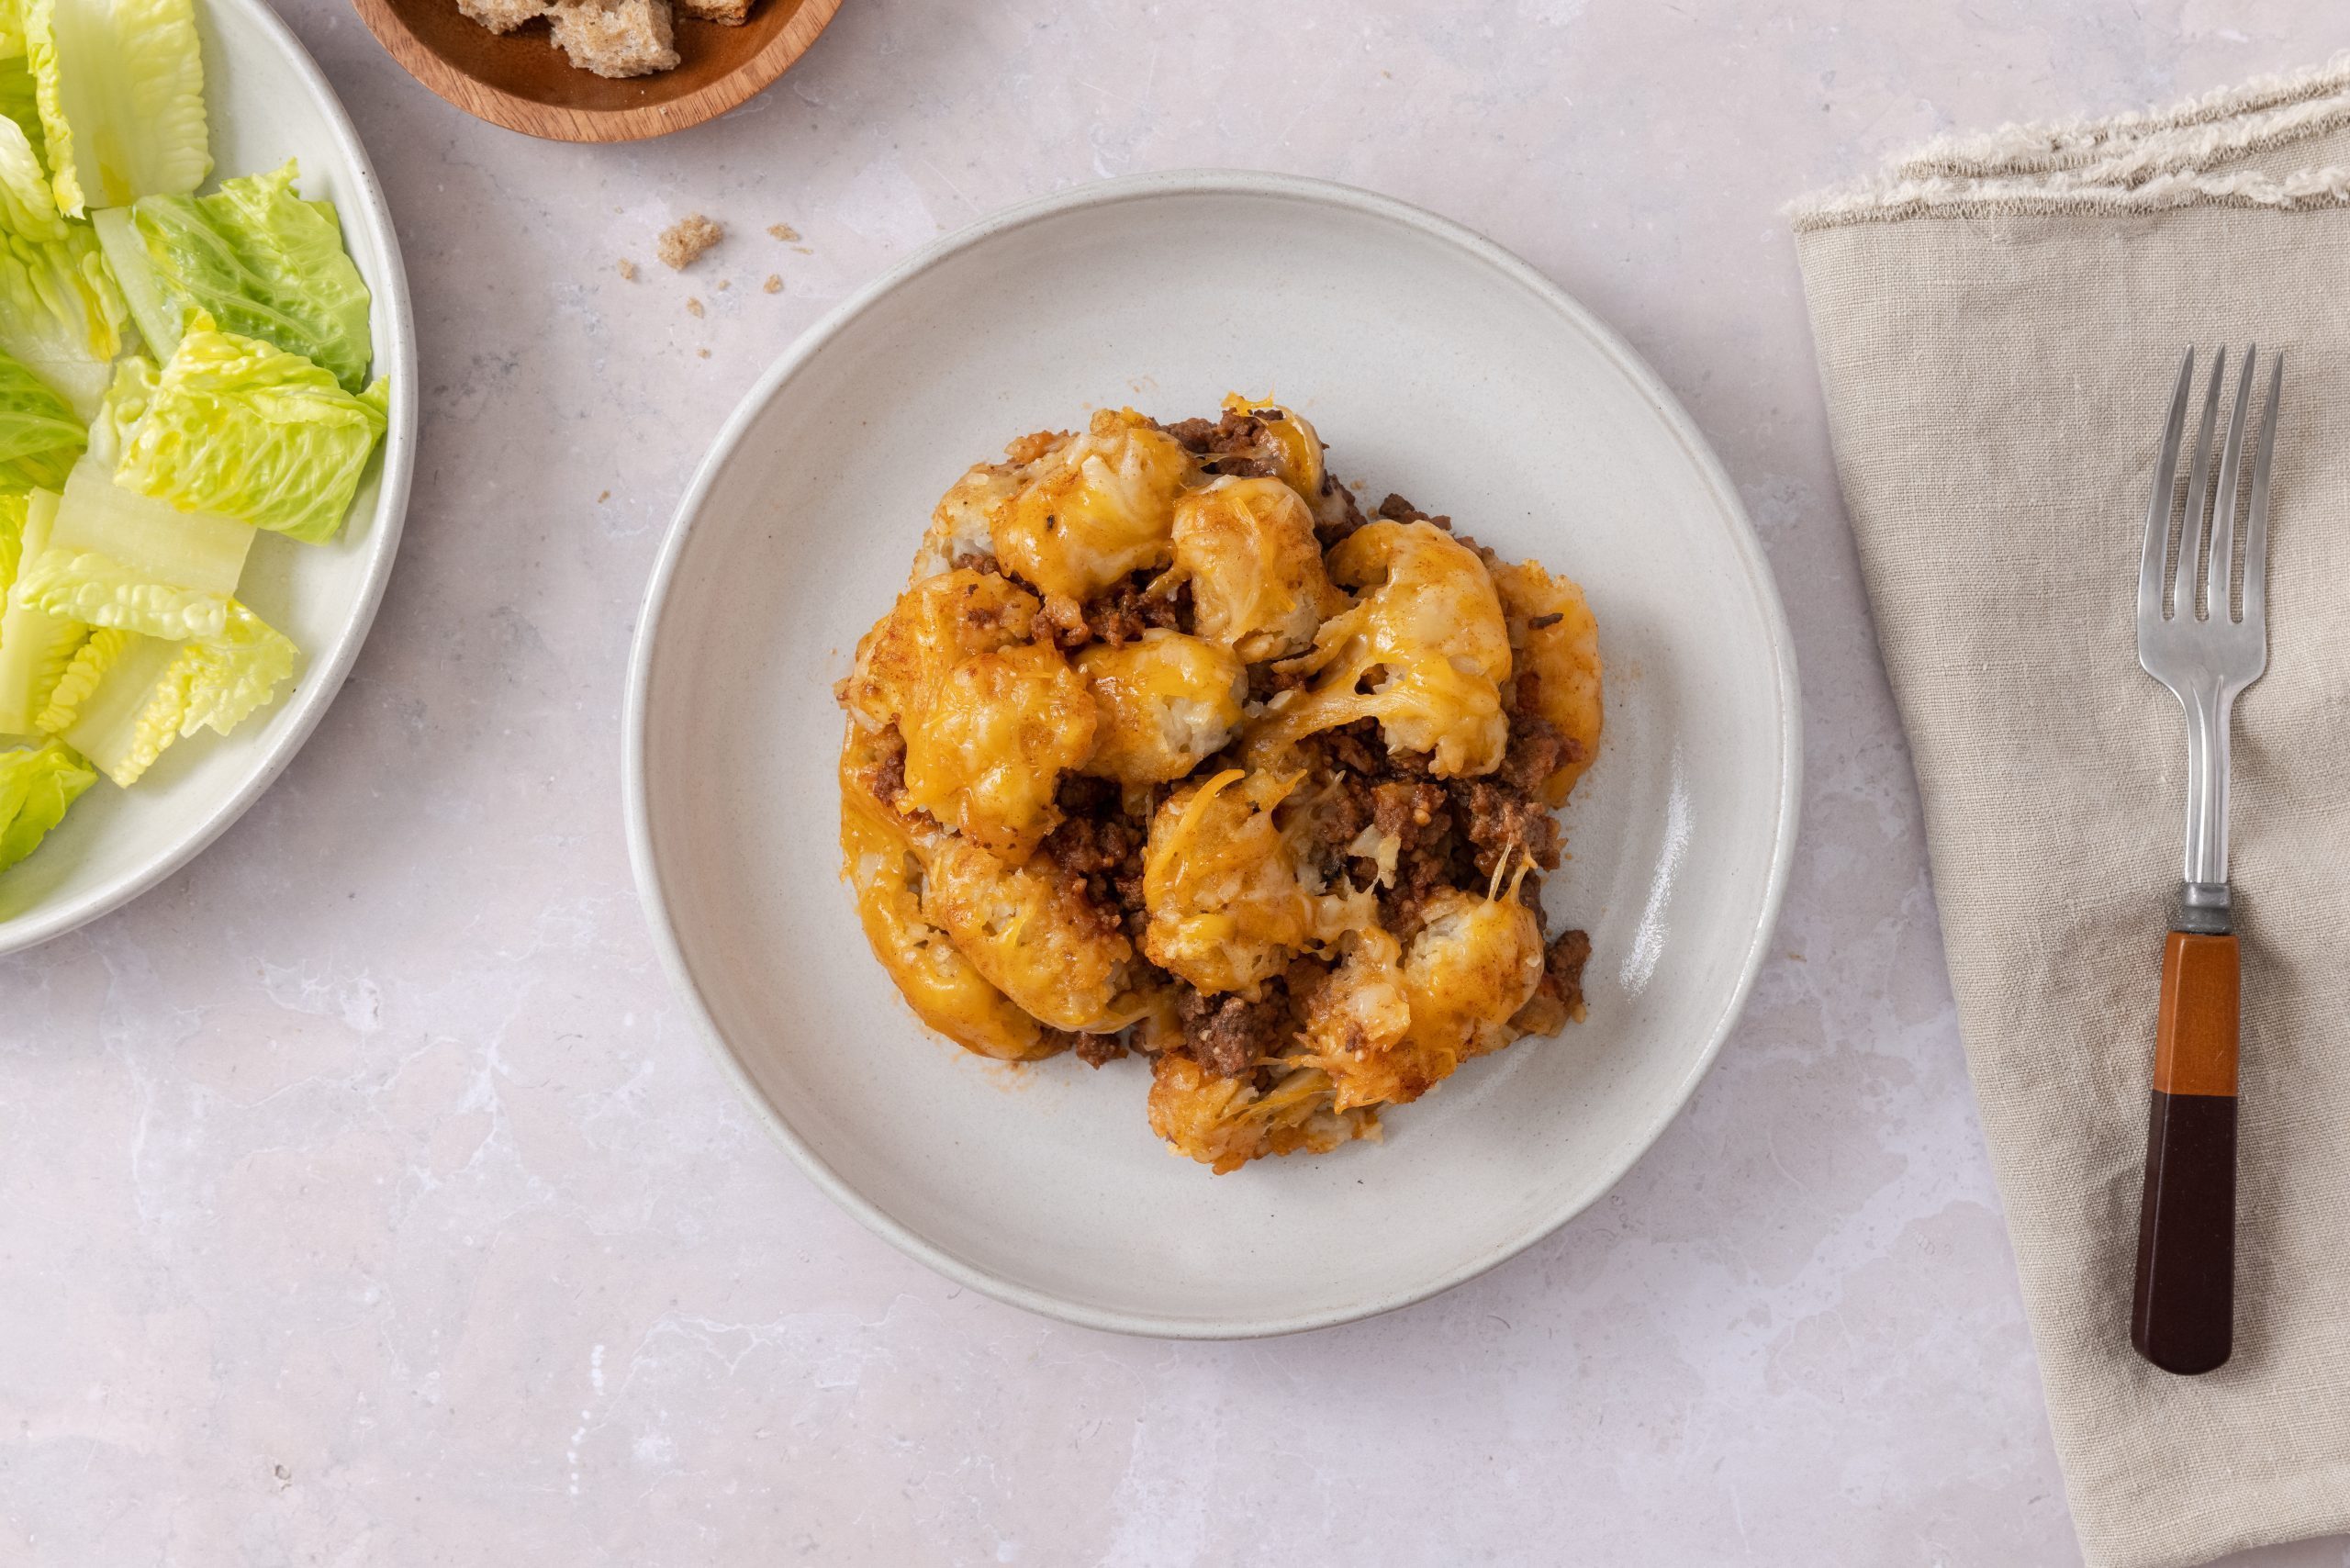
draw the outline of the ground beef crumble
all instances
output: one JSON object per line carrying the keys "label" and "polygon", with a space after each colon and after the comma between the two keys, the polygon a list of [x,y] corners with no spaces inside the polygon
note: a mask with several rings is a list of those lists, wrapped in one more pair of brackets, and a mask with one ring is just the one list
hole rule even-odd
{"label": "ground beef crumble", "polygon": [[1177,1006],[1188,1053],[1211,1075],[1233,1079],[1250,1072],[1259,1059],[1273,1055],[1294,1033],[1293,1008],[1283,980],[1267,980],[1262,1000],[1252,1002],[1236,993],[1206,995],[1182,985]]}

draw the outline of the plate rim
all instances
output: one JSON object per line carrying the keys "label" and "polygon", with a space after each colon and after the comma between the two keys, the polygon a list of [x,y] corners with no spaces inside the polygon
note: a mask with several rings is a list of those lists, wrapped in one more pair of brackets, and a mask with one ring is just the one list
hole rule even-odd
{"label": "plate rim", "polygon": [[228,799],[184,829],[163,853],[76,898],[44,903],[0,924],[0,959],[32,949],[120,910],[187,866],[258,802],[306,744],[340,692],[376,617],[407,518],[411,488],[418,414],[414,324],[403,256],[380,178],[337,93],[300,39],[264,0],[205,0],[206,4],[229,11],[270,39],[302,80],[354,178],[338,208],[348,224],[355,208],[385,256],[382,277],[367,279],[375,307],[384,311],[388,351],[375,371],[388,378],[391,401],[383,449],[375,515],[366,545],[365,571],[352,616],[327,658],[307,661],[288,707],[293,716],[288,726],[261,748],[254,766]]}
{"label": "plate rim", "polygon": [[[1337,182],[1270,172],[1178,169],[1115,177],[1020,202],[929,243],[847,297],[797,338],[750,387],[720,428],[677,504],[645,590],[629,660],[622,729],[623,816],[632,877],[661,964],[693,1030],[726,1076],[812,1182],[866,1228],[948,1279],[1009,1305],[1087,1328],[1169,1340],[1237,1340],[1305,1332],[1370,1318],[1427,1300],[1494,1269],[1547,1238],[1612,1191],[1683,1112],[1743,1014],[1779,918],[1790,875],[1802,798],[1802,699],[1793,639],[1774,577],[1736,487],[1686,410],[1629,343],[1529,263],[1464,225],[1407,202]],[[1382,218],[1445,243],[1513,281],[1590,338],[1660,415],[1725,513],[1730,543],[1764,619],[1778,712],[1778,801],[1759,920],[1741,957],[1739,975],[1665,1108],[1583,1198],[1545,1215],[1505,1243],[1425,1280],[1333,1308],[1280,1317],[1172,1316],[1105,1308],[1002,1278],[911,1230],[837,1174],[762,1093],[711,1015],[670,919],[655,859],[645,796],[647,700],[654,651],[679,560],[719,473],[761,411],[824,345],[901,286],[961,252],[1013,230],[1071,212],[1136,201],[1193,196],[1259,196]]]}

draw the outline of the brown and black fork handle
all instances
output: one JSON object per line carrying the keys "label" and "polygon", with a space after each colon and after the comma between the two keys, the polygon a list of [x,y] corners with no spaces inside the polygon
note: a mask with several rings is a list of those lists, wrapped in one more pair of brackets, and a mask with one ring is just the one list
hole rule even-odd
{"label": "brown and black fork handle", "polygon": [[2219,932],[2171,931],[2165,950],[2132,1322],[2132,1344],[2147,1361],[2175,1374],[2211,1372],[2229,1359],[2232,1344],[2237,1116],[2240,972],[2237,939],[2222,924]]}

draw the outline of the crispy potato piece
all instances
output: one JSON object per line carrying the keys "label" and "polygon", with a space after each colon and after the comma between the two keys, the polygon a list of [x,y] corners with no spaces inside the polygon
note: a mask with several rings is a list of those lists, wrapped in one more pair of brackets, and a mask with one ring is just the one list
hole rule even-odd
{"label": "crispy potato piece", "polygon": [[1177,442],[1129,409],[1099,411],[1085,436],[1059,440],[1019,472],[1016,490],[989,512],[994,552],[1003,566],[1049,596],[1079,604],[1136,570],[1164,566],[1170,559],[1170,533],[1176,497],[1195,474],[1192,456]]}
{"label": "crispy potato piece", "polygon": [[1156,812],[1149,828],[1144,871],[1147,922],[1142,944],[1148,958],[1204,992],[1241,991],[1253,996],[1301,950],[1334,944],[1343,933],[1375,922],[1376,903],[1371,894],[1316,894],[1303,885],[1292,846],[1276,823],[1275,809],[1298,783],[1297,777],[1231,769],[1178,790]]}
{"label": "crispy potato piece", "polygon": [[1528,559],[1492,573],[1506,620],[1514,657],[1519,669],[1531,669],[1539,678],[1538,711],[1572,744],[1569,757],[1543,782],[1543,798],[1554,809],[1562,804],[1598,751],[1603,721],[1603,669],[1595,619],[1578,585],[1567,577],[1551,576],[1540,564]]}
{"label": "crispy potato piece", "polygon": [[1037,1020],[1058,1029],[1105,1033],[1131,1020],[1119,1003],[1128,986],[1132,946],[1114,925],[1104,929],[1094,922],[1080,890],[1068,879],[1032,866],[1009,867],[964,838],[940,834],[923,846],[923,915],[950,936],[957,949],[989,982]]}
{"label": "crispy potato piece", "polygon": [[1076,668],[1086,681],[1098,714],[1092,752],[1082,771],[1132,785],[1168,782],[1183,777],[1228,743],[1240,722],[1248,678],[1241,659],[1221,644],[1156,627],[1123,645],[1093,644],[1077,655]]}
{"label": "crispy potato piece", "polygon": [[923,869],[910,840],[887,810],[877,805],[845,767],[843,772],[842,842],[845,875],[855,893],[859,919],[872,950],[900,991],[923,1023],[975,1054],[1003,1060],[1034,1060],[1060,1050],[1033,1017],[986,980],[956,946],[949,935],[922,913]]}
{"label": "crispy potato piece", "polygon": [[1297,492],[1279,479],[1226,477],[1184,496],[1176,505],[1172,528],[1175,572],[1191,583],[1197,634],[1232,647],[1243,660],[1251,663],[1288,656],[1311,646],[1322,619],[1348,603],[1328,580],[1314,532],[1314,517]]}
{"label": "crispy potato piece", "polygon": [[1285,1073],[1268,1090],[1259,1092],[1248,1080],[1213,1077],[1188,1057],[1169,1054],[1156,1058],[1147,1104],[1149,1126],[1174,1151],[1211,1167],[1218,1174],[1230,1173],[1256,1158],[1300,1151],[1326,1153],[1354,1138],[1378,1138],[1380,1128],[1374,1110],[1333,1111],[1329,1079],[1310,1067]]}
{"label": "crispy potato piece", "polygon": [[1250,728],[1246,749],[1253,766],[1280,757],[1305,735],[1374,716],[1390,748],[1431,754],[1431,772],[1446,778],[1490,773],[1501,763],[1508,734],[1498,686],[1511,672],[1507,630],[1492,579],[1476,554],[1428,522],[1382,521],[1359,529],[1329,552],[1330,573],[1340,585],[1365,589],[1351,608],[1323,622],[1311,653],[1281,667],[1317,678],[1311,688],[1278,694]]}

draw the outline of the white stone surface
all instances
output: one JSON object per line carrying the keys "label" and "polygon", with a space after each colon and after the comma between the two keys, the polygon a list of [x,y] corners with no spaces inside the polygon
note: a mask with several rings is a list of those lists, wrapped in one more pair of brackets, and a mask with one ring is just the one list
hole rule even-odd
{"label": "white stone surface", "polygon": [[[1785,0],[1751,5],[1617,0],[857,1],[780,86],[718,124],[646,146],[538,144],[463,118],[401,75],[338,0],[285,0],[377,157],[403,231],[422,337],[426,429],[404,559],[350,689],[273,794],[192,868],[129,911],[0,969],[0,1563],[1014,1563],[1470,1562],[2065,1564],[2077,1560],[1953,1026],[1907,757],[1883,684],[1824,441],[1800,288],[1778,204],[1938,129],[2147,103],[2319,58],[2341,39],[2328,0]],[[649,953],[621,847],[616,705],[640,591],[670,508],[712,429],[761,368],[828,305],[911,248],[1013,199],[1134,169],[1258,166],[1339,178],[1427,205],[1517,249],[1617,325],[1680,393],[1740,485],[1780,577],[1805,664],[1809,796],[1784,928],[1747,1018],[1690,1109],[1614,1194],[1528,1256],[1429,1305],[1284,1342],[1215,1347],[1125,1341],[1041,1321],[948,1286],[855,1226],[803,1181],[689,1037]],[[652,264],[653,234],[695,208],[729,225],[729,241],[686,277]],[[2350,1562],[2334,1540],[2235,1558],[2269,1568]]]}

